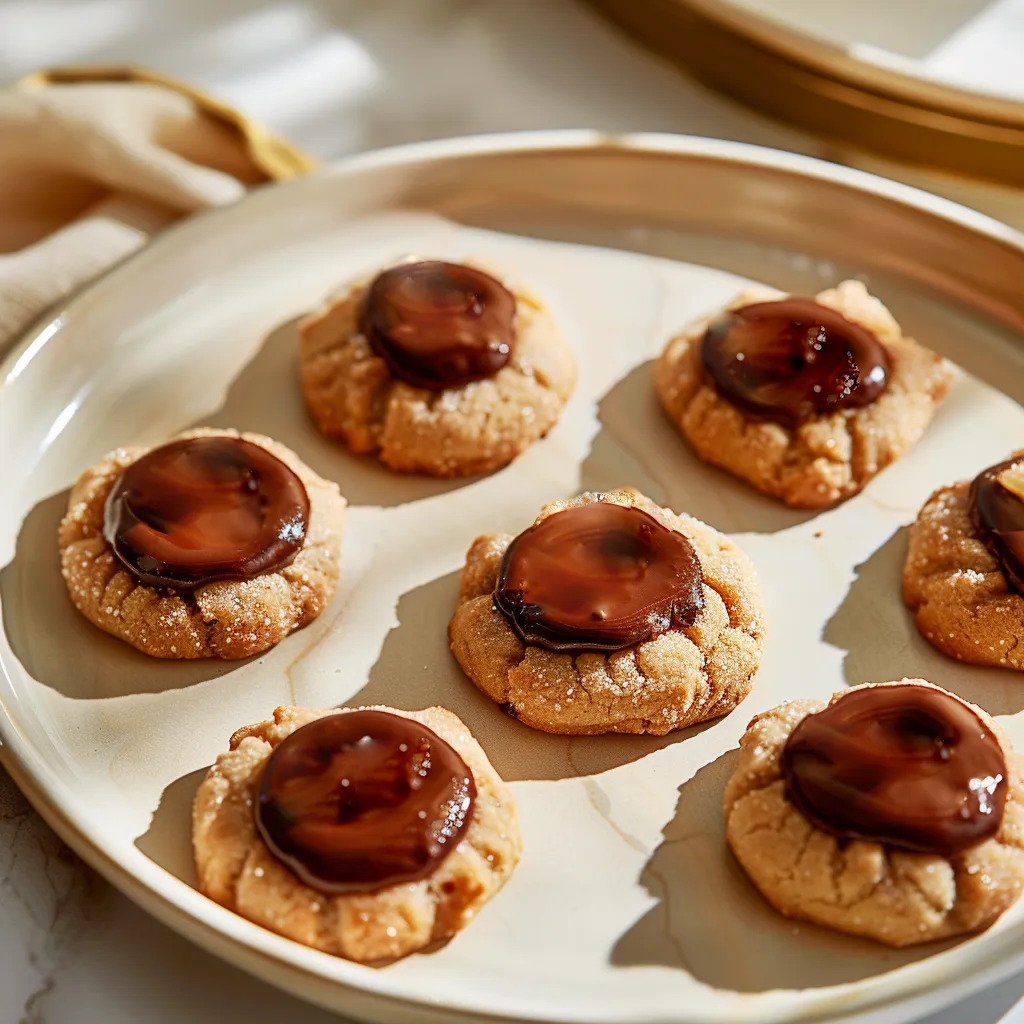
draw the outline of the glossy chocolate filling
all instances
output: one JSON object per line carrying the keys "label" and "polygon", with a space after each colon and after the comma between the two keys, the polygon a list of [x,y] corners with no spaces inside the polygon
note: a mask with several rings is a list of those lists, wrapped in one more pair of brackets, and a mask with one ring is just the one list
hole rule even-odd
{"label": "glossy chocolate filling", "polygon": [[508,362],[515,339],[516,299],[501,283],[484,272],[468,266],[437,261],[402,263],[379,274],[367,289],[361,312],[360,327],[376,354],[384,359],[394,377],[415,386],[435,390],[458,387],[494,375]]}
{"label": "glossy chocolate filling", "polygon": [[186,592],[216,580],[244,580],[289,565],[304,543],[309,516],[309,500],[302,482],[291,469],[264,448],[244,440],[227,437],[202,437],[175,441],[152,450],[126,468],[110,492],[105,506],[104,537],[118,559],[137,580],[149,586]]}
{"label": "glossy chocolate filling", "polygon": [[999,479],[1012,473],[1019,480],[1024,479],[1024,458],[1014,458],[983,471],[972,483],[970,495],[972,521],[979,534],[999,563],[1006,577],[1009,588],[1024,595],[1024,498]]}
{"label": "glossy chocolate filling", "polygon": [[370,892],[398,883],[426,879],[459,844],[471,820],[476,788],[472,772],[449,744],[419,722],[383,711],[365,710],[328,715],[295,731],[278,746],[267,763],[255,811],[256,826],[271,852],[307,885],[328,893]]}
{"label": "glossy chocolate filling", "polygon": [[710,324],[701,343],[702,364],[721,394],[745,409],[789,425],[841,409],[864,406],[875,400],[887,385],[890,367],[887,353],[874,334],[835,311],[808,298],[791,298],[758,303],[724,313]]}
{"label": "glossy chocolate filling", "polygon": [[840,838],[869,840],[908,850],[951,856],[996,834],[1002,821],[1007,785],[1006,761],[997,740],[974,712],[950,694],[917,684],[854,689],[823,710],[804,718],[790,734],[780,761],[788,797],[814,825]]}
{"label": "glossy chocolate filling", "polygon": [[688,540],[638,508],[600,501],[554,513],[513,539],[504,557],[494,596],[496,605],[524,642],[557,651],[613,651],[632,646],[671,629],[691,626],[703,606],[702,575],[699,558]]}

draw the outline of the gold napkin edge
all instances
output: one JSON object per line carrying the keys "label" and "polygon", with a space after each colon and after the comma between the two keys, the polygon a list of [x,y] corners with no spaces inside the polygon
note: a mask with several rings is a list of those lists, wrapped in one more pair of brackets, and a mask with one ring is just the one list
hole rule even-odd
{"label": "gold napkin edge", "polygon": [[228,126],[239,133],[254,164],[270,181],[286,180],[309,173],[317,168],[318,161],[297,147],[273,133],[261,123],[202,91],[171,76],[150,69],[128,65],[99,65],[95,66],[70,66],[38,70],[19,79],[14,85],[18,91],[29,92],[51,85],[94,83],[136,82],[154,85],[180,93],[190,99],[204,114]]}

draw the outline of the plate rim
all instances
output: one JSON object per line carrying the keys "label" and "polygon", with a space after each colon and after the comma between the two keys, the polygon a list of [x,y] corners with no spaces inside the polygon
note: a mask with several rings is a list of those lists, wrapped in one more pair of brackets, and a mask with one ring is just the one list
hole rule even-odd
{"label": "plate rim", "polygon": [[1024,186],[1024,104],[998,95],[949,85],[887,65],[859,59],[837,44],[819,39],[724,0],[584,0],[587,4],[640,43],[714,89],[756,111],[835,144],[851,146],[911,165],[1015,187]]}
{"label": "plate rim", "polygon": [[[441,1006],[390,993],[382,982],[388,974],[310,949],[269,931],[216,904],[133,847],[119,858],[105,838],[83,820],[72,794],[22,732],[16,716],[0,692],[0,762],[42,816],[70,847],[125,895],[163,923],[214,954],[297,995],[337,1009],[337,1002],[323,997],[323,992],[345,993],[405,1011],[442,1011],[448,1019],[508,1021],[506,1016],[447,1001]],[[395,166],[473,157],[488,153],[594,152],[613,149],[680,158],[711,158],[764,169],[781,170],[869,193],[916,209],[1009,246],[1024,259],[1024,234],[986,215],[911,186],[807,156],[744,143],[664,133],[613,134],[584,129],[489,134],[408,144],[354,155],[316,171],[315,178],[333,178]],[[874,978],[878,982],[866,993],[837,991],[849,986],[823,988],[801,1011],[771,1020],[861,1021],[887,1007],[922,1005],[922,1012],[949,1004],[1024,967],[1024,948],[1014,949],[1010,937],[1024,935],[1024,921],[977,944],[987,952],[1001,938],[1003,953],[995,959],[985,955],[964,978],[949,978],[942,970],[943,953]],[[0,399],[29,363],[60,337],[60,324],[93,289],[145,253],[166,244],[167,236],[204,230],[207,222],[251,201],[252,195],[302,188],[302,178],[292,182],[262,187],[230,204],[204,211],[177,223],[134,253],[110,267],[29,324],[0,361]],[[686,1024],[760,1024],[764,1019],[756,994],[741,1007],[708,1017],[606,1015],[604,1024],[652,1024],[656,1020]],[[7,665],[0,659],[0,672],[13,684]],[[585,1020],[560,1013],[559,1021]]]}
{"label": "plate rim", "polygon": [[761,15],[731,0],[677,0],[764,45],[771,47],[790,60],[804,64],[823,75],[847,80],[859,86],[883,93],[890,92],[894,98],[916,105],[959,112],[963,116],[1024,128],[1024,104],[997,93],[957,86],[884,65],[877,65],[857,58],[846,47],[765,15]]}

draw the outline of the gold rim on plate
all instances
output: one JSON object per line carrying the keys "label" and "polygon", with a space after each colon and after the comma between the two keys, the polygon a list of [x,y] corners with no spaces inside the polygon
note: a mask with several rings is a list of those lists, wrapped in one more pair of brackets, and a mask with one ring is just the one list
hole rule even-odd
{"label": "gold rim on plate", "polygon": [[647,47],[676,64],[702,82],[756,110],[827,139],[851,145],[901,161],[1024,188],[1024,104],[948,86],[857,60],[841,47],[817,40],[744,10],[725,0],[586,0],[594,8]]}

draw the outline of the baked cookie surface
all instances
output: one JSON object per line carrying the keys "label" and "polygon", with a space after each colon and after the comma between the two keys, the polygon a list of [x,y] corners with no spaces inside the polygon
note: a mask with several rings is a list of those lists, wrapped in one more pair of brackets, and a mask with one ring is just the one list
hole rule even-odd
{"label": "baked cookie surface", "polygon": [[[908,550],[902,577],[902,595],[920,633],[939,650],[957,660],[1024,671],[1024,597],[1011,588],[1001,564],[979,534],[971,515],[971,481],[963,481],[937,490],[924,505],[909,530]],[[1014,456],[1024,461],[1024,450]]]}
{"label": "baked cookie surface", "polygon": [[232,737],[229,752],[221,754],[198,789],[193,811],[193,845],[200,890],[218,903],[260,925],[296,941],[331,954],[364,963],[388,962],[450,938],[497,892],[512,873],[521,851],[514,799],[462,722],[452,713],[438,706],[416,712],[376,709],[423,724],[453,748],[472,771],[476,788],[471,820],[460,842],[426,879],[389,885],[372,892],[326,893],[306,885],[272,853],[256,828],[254,806],[268,762],[279,745],[299,728],[324,717],[357,710],[325,711],[280,707],[273,719],[240,729]]}
{"label": "baked cookie surface", "polygon": [[309,517],[304,542],[288,566],[247,579],[214,581],[183,595],[140,583],[118,560],[104,536],[104,516],[107,497],[127,468],[153,449],[137,446],[116,449],[82,474],[70,493],[67,513],[60,525],[58,539],[64,580],[73,603],[91,623],[153,657],[173,659],[218,658],[239,659],[264,651],[316,618],[329,603],[337,583],[345,502],[335,484],[318,476],[286,447],[264,436],[201,427],[178,435],[173,440],[196,438],[241,438],[271,453],[301,480],[309,499]]}
{"label": "baked cookie surface", "polygon": [[[827,707],[822,701],[798,700],[757,715],[741,739],[738,762],[723,797],[727,842],[743,868],[764,897],[781,913],[894,946],[904,946],[974,932],[987,927],[1018,899],[1024,886],[1024,760],[1014,752],[1004,734],[983,710],[961,701],[981,719],[1002,750],[1008,772],[1002,821],[995,835],[952,855],[916,852],[877,842],[838,838],[813,824],[788,797],[780,761],[791,734],[803,720]],[[921,685],[938,690],[923,680],[906,679],[899,682],[867,685],[836,693],[829,706],[847,694],[879,686]]]}
{"label": "baked cookie surface", "polygon": [[752,562],[730,539],[695,518],[663,509],[632,489],[596,494],[590,493],[544,506],[537,522],[568,509],[604,502],[640,509],[669,530],[683,534],[699,557],[702,606],[691,625],[668,629],[650,639],[621,650],[563,653],[523,642],[495,604],[494,595],[505,554],[514,538],[506,534],[478,537],[469,550],[461,578],[459,602],[449,627],[450,646],[462,669],[478,688],[524,724],[543,731],[566,734],[592,734],[610,732],[662,734],[728,713],[747,695],[761,656],[763,641],[763,609]]}
{"label": "baked cookie surface", "polygon": [[299,324],[299,359],[301,386],[309,412],[321,433],[358,454],[375,454],[383,464],[396,471],[453,477],[486,473],[506,465],[553,427],[575,384],[577,362],[546,307],[521,290],[515,290],[515,340],[506,364],[490,377],[442,390],[430,390],[398,380],[361,330],[360,313],[369,283],[356,284]]}
{"label": "baked cookie surface", "polygon": [[[860,407],[841,409],[788,425],[754,414],[724,397],[709,379],[700,359],[701,341],[711,319],[699,321],[669,342],[656,365],[654,381],[662,406],[701,459],[725,469],[762,492],[797,508],[823,508],[855,495],[875,475],[897,459],[919,439],[951,387],[953,372],[951,365],[904,334],[887,308],[858,281],[847,281],[816,295],[816,302],[840,313],[848,320],[869,330],[883,347],[890,363],[887,388],[873,401]],[[745,291],[725,308],[731,311],[751,304],[783,299],[786,294],[766,287]]]}

